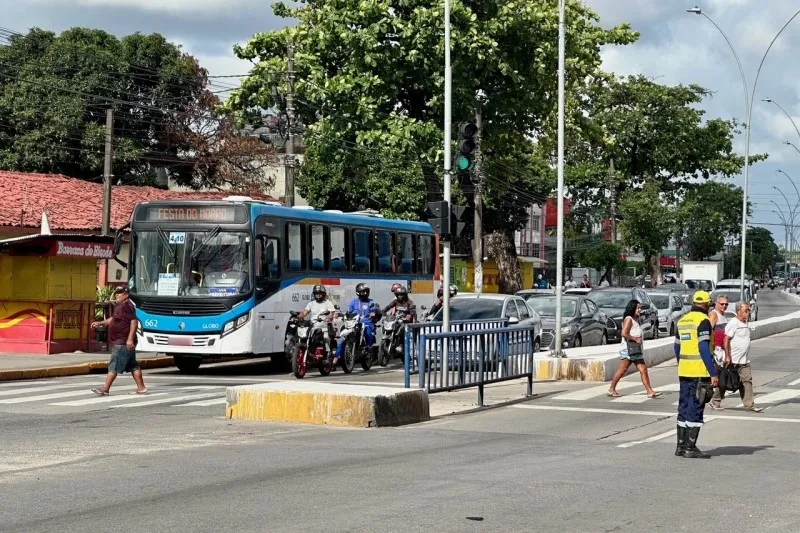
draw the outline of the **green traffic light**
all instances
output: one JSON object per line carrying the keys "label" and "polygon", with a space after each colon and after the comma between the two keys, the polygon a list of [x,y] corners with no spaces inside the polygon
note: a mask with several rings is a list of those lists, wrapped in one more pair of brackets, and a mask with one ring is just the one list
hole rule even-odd
{"label": "green traffic light", "polygon": [[457,157],[456,165],[459,171],[465,171],[469,170],[471,165],[471,161],[467,157],[463,156],[458,156],[460,157]]}

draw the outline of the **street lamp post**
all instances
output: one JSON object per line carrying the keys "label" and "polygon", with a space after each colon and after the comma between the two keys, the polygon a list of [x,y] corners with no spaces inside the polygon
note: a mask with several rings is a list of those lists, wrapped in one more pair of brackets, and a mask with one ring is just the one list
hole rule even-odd
{"label": "street lamp post", "polygon": [[799,148],[794,144],[791,142],[787,140],[782,143],[784,144],[793,147],[795,151],[797,151],[799,155],[800,153],[800,148]]}
{"label": "street lamp post", "polygon": [[557,170],[557,253],[556,296],[555,347],[555,356],[562,356],[562,298],[563,276],[564,230],[564,164],[565,108],[565,8],[566,0],[559,0],[559,29],[558,52],[558,125]]}
{"label": "street lamp post", "polygon": [[[444,0],[444,57],[445,61],[444,88],[444,182],[443,199],[449,210],[451,199],[451,159],[452,97],[451,42],[450,8],[451,0]],[[442,331],[446,333],[450,332],[450,274],[451,244],[448,236],[442,243],[443,259],[443,298],[442,321]],[[448,340],[443,344],[443,360],[447,360],[448,354]],[[449,211],[441,216],[450,217]]]}
{"label": "street lamp post", "polygon": [[785,258],[784,265],[784,276],[788,283],[789,275],[789,251],[791,246],[793,246],[794,234],[794,229],[786,218],[785,215],[778,205],[778,204],[771,200],[778,210],[778,211],[773,210],[772,212],[779,217],[784,226],[785,232],[784,254]]}
{"label": "street lamp post", "polygon": [[785,23],[773,38],[761,59],[755,78],[751,92],[749,92],[746,77],[741,62],[730,40],[724,32],[711,17],[698,7],[693,7],[686,12],[704,16],[722,35],[728,44],[737,62],[745,92],[745,104],[747,109],[744,172],[743,199],[741,234],[741,267],[740,277],[741,281],[740,292],[740,298],[744,302],[745,276],[745,256],[747,221],[748,184],[749,179],[751,126],[752,119],[753,101],[759,77],[766,58],[775,42],[785,29],[800,13],[800,9]]}

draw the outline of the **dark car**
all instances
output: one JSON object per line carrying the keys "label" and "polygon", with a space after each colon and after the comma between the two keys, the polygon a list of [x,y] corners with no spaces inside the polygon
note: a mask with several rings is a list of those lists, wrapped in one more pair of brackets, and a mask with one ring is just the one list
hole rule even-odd
{"label": "dark car", "polygon": [[[617,342],[619,338],[618,330],[605,314],[598,309],[594,302],[584,296],[563,295],[562,300],[562,335],[563,347],[575,347],[597,345],[603,345],[609,342]],[[554,349],[556,313],[556,296],[549,297],[537,297],[528,299],[528,305],[541,316],[542,324],[542,349]]]}
{"label": "dark car", "polygon": [[641,304],[642,310],[639,320],[645,337],[653,339],[658,338],[658,312],[648,295],[643,289],[636,287],[630,288],[609,287],[592,290],[589,296],[605,314],[609,316],[621,331],[623,314],[626,306],[630,300],[635,299]]}

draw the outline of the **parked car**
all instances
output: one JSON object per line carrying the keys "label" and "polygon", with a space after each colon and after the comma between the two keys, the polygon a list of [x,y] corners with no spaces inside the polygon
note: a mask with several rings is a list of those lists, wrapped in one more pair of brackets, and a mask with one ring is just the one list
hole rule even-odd
{"label": "parked car", "polygon": [[628,288],[612,287],[591,290],[589,296],[592,301],[617,324],[617,328],[621,330],[623,314],[626,306],[630,300],[634,299],[641,303],[642,310],[639,321],[643,330],[644,336],[653,339],[658,338],[658,314],[646,292],[638,287]]}
{"label": "parked car", "polygon": [[660,334],[671,336],[675,335],[677,328],[677,323],[685,314],[683,296],[677,292],[656,291],[647,291],[650,298],[658,312],[658,328]]}
{"label": "parked car", "polygon": [[524,289],[517,292],[516,295],[521,297],[527,300],[530,298],[545,296],[553,296],[555,293],[555,289]]}
{"label": "parked car", "polygon": [[[514,325],[534,324],[535,328],[534,334],[535,340],[535,351],[540,351],[542,335],[542,318],[527,303],[522,297],[514,295],[490,294],[467,294],[458,294],[450,302],[450,320],[484,320],[505,318],[509,320],[509,324]],[[441,323],[443,310],[439,310],[432,321]]]}
{"label": "parked car", "polygon": [[564,294],[567,295],[585,295],[590,293],[593,289],[589,288],[572,288],[564,290]]}
{"label": "parked car", "polygon": [[[574,347],[598,345],[604,345],[610,342],[619,342],[620,338],[619,331],[613,321],[608,318],[606,314],[599,310],[595,303],[586,296],[574,295],[563,295],[562,300],[562,347]],[[541,297],[528,300],[528,305],[540,315],[542,320],[542,349],[554,349],[556,313],[556,297],[552,296],[548,298]]]}
{"label": "parked car", "polygon": [[[740,301],[740,293],[739,286],[735,288],[731,288],[717,289],[711,293],[712,307],[720,296],[728,297],[729,305],[725,313],[725,316],[730,319],[736,315],[735,307],[736,303]],[[758,305],[755,297],[750,294],[749,288],[745,288],[745,301],[749,301],[751,308],[750,321],[757,321],[758,313]]]}

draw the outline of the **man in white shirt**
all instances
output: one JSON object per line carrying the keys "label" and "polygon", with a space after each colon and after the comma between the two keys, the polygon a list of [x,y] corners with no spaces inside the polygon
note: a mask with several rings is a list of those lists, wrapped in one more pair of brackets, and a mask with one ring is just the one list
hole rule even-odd
{"label": "man in white shirt", "polygon": [[[737,302],[736,309],[736,317],[728,321],[725,327],[724,349],[725,353],[725,364],[730,365],[737,371],[741,382],[739,392],[745,410],[758,413],[764,410],[755,406],[754,399],[751,367],[749,357],[751,338],[750,329],[748,324],[750,313],[750,305],[745,302]],[[721,396],[724,397],[725,391],[721,390]]]}

